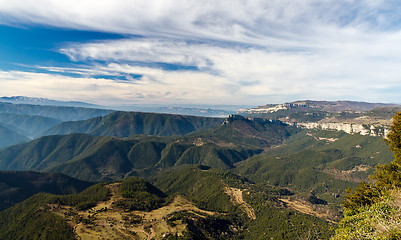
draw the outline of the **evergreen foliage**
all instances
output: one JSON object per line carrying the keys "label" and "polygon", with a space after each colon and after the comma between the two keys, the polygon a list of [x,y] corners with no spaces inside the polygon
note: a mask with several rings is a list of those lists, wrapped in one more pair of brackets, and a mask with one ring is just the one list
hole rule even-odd
{"label": "evergreen foliage", "polygon": [[[59,135],[43,137],[25,144],[10,147],[0,151],[0,168],[8,170],[30,170],[56,172],[61,172],[67,175],[88,181],[111,180],[119,180],[136,171],[141,171],[146,169],[170,167],[186,164],[201,164],[223,169],[233,168],[235,164],[263,151],[261,149],[232,146],[220,146],[214,143],[204,143],[197,145],[198,137],[177,137],[173,138],[161,137],[137,136],[126,139],[107,137],[99,137],[83,134],[71,134],[69,135]],[[202,138],[202,142],[208,142]]]}
{"label": "evergreen foliage", "polygon": [[48,194],[40,193],[23,202],[1,212],[0,213],[0,239],[24,239],[29,240],[33,239],[37,240],[41,239],[45,240],[50,239],[60,240],[63,239],[75,239],[72,229],[64,220],[63,218],[45,210],[45,207],[48,202],[51,202],[54,196]]}
{"label": "evergreen foliage", "polygon": [[293,210],[285,209],[278,207],[276,202],[268,194],[251,191],[244,195],[245,200],[252,206],[255,211],[256,216],[256,220],[252,221],[251,220],[245,225],[247,230],[242,233],[243,239],[329,239],[333,234],[333,230],[330,229],[335,225],[329,223],[322,219],[309,215],[300,213]]}
{"label": "evergreen foliage", "polygon": [[40,192],[45,192],[55,194],[71,194],[80,192],[93,184],[92,182],[87,182],[72,178],[62,174],[54,173],[43,173],[27,171],[28,172],[4,171],[0,171],[0,211],[28,198],[33,195]]}
{"label": "evergreen foliage", "polygon": [[109,199],[109,191],[105,186],[105,184],[101,183],[102,184],[97,184],[91,187],[90,187],[78,194],[75,194],[63,196],[55,196],[51,201],[51,203],[56,203],[58,204],[71,206],[75,207],[79,210],[85,210],[95,206],[98,202],[103,201],[105,201]]}
{"label": "evergreen foliage", "polygon": [[[344,189],[351,187],[353,190],[361,180],[366,180],[369,174],[373,173],[374,168],[377,164],[390,162],[391,154],[383,140],[379,137],[362,136],[358,134],[352,135],[336,131],[324,131],[304,130],[288,138],[285,145],[275,148],[269,149],[262,153],[239,163],[233,171],[258,183],[265,182],[275,186],[286,187],[297,193],[303,193],[308,194],[312,192],[319,198],[330,203],[334,203],[339,206],[343,201]],[[357,166],[365,166],[366,171],[357,171]],[[325,140],[330,138],[332,142]]]}
{"label": "evergreen foliage", "polygon": [[47,135],[56,134],[85,133],[97,136],[104,136],[127,137],[136,134],[157,135],[161,136],[184,135],[196,131],[208,129],[215,127],[222,123],[224,119],[218,118],[213,118],[164,114],[133,112],[115,112],[103,117],[98,117],[82,121],[68,122],[62,123],[50,129],[46,133]]}
{"label": "evergreen foliage", "polygon": [[221,212],[229,212],[235,208],[231,203],[228,195],[224,191],[225,186],[221,176],[226,174],[223,171],[214,169],[206,170],[201,170],[198,166],[184,165],[177,168],[164,171],[160,173],[152,180],[153,184],[168,194],[179,194],[185,197],[189,200],[193,202],[198,206],[203,209]]}
{"label": "evergreen foliage", "polygon": [[384,165],[380,165],[372,177],[374,181],[362,183],[354,192],[350,192],[346,197],[344,204],[345,216],[336,232],[336,236],[332,239],[353,239],[357,238],[372,239],[397,239],[401,238],[401,227],[394,223],[398,222],[401,215],[401,207],[399,199],[399,189],[401,189],[400,165],[401,161],[401,112],[393,116],[393,123],[390,132],[387,137],[386,143],[390,146],[390,150],[394,153],[394,159],[391,163]]}
{"label": "evergreen foliage", "polygon": [[140,211],[150,211],[162,207],[166,202],[165,198],[168,196],[151,184],[139,178],[132,177],[120,183],[119,190],[120,194],[125,198],[114,202],[115,206],[122,208],[127,211],[139,210]]}

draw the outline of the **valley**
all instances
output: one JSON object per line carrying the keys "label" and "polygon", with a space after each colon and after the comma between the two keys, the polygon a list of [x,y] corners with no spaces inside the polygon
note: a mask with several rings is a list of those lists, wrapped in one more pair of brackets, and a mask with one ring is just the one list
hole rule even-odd
{"label": "valley", "polygon": [[[73,238],[90,239],[95,237],[127,239],[257,239],[265,235],[277,239],[329,239],[334,234],[333,229],[343,217],[343,202],[347,197],[346,188],[354,189],[374,173],[377,164],[390,164],[394,155],[383,140],[390,128],[392,114],[398,110],[398,106],[348,102],[310,102],[306,101],[242,112],[246,116],[232,115],[226,118],[217,118],[134,112],[106,112],[102,110],[71,107],[21,105],[5,103],[8,111],[0,114],[0,123],[33,139],[23,138],[15,145],[11,142],[12,138],[0,132],[9,141],[11,146],[4,145],[0,152],[0,174],[11,176],[30,176],[13,182],[0,178],[0,200],[5,204],[0,214],[0,230],[5,231],[0,239],[7,238],[20,231],[20,223],[13,221],[7,223],[1,219],[27,219],[34,216],[56,222]],[[34,230],[28,227],[24,234],[43,234],[40,229]],[[28,209],[34,207],[32,212],[28,214]],[[42,230],[50,231],[45,225]],[[23,186],[31,181],[33,185]],[[48,193],[35,195],[41,191]],[[63,114],[56,113],[67,109]]]}

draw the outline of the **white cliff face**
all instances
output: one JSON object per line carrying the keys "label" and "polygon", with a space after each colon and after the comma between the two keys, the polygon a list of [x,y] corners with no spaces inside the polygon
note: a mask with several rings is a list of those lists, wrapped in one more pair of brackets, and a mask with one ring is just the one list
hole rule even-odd
{"label": "white cliff face", "polygon": [[275,107],[262,108],[244,109],[239,110],[240,113],[255,114],[271,113],[276,112],[280,110],[287,110],[288,108],[287,106],[280,104],[282,105],[273,106]]}
{"label": "white cliff face", "polygon": [[[309,129],[335,130],[339,131],[343,131],[349,134],[357,134],[373,136],[386,136],[390,129],[388,126],[386,126],[378,124],[370,124],[366,125],[349,123],[320,123],[313,122],[309,123],[296,123],[294,124],[298,127]],[[290,124],[292,123],[287,123]]]}

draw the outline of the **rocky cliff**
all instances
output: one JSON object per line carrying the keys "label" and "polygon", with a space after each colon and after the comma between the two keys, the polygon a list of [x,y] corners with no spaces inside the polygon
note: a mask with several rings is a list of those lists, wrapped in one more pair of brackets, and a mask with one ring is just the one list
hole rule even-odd
{"label": "rocky cliff", "polygon": [[366,124],[344,123],[329,123],[309,122],[306,122],[302,123],[286,123],[288,124],[292,124],[298,127],[309,129],[335,130],[339,131],[343,131],[349,134],[356,134],[375,136],[386,136],[389,131],[390,127],[388,126],[383,125],[379,124]]}

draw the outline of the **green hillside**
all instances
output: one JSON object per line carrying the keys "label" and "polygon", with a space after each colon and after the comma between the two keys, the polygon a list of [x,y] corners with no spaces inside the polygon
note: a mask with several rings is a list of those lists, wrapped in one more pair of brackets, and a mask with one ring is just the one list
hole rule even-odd
{"label": "green hillside", "polygon": [[17,145],[0,151],[0,168],[4,170],[30,170],[60,172],[79,179],[96,181],[101,180],[121,179],[128,175],[136,174],[136,172],[151,168],[163,168],[186,164],[201,164],[224,169],[232,168],[235,164],[263,151],[257,148],[247,148],[235,146],[221,146],[194,138],[188,138],[182,137],[174,138],[139,136],[128,139],[124,139],[109,137],[99,137],[83,134],[64,135],[45,136],[25,144]]}
{"label": "green hillside", "polygon": [[0,171],[0,211],[26,199],[31,196],[40,192],[44,192],[56,194],[71,194],[80,192],[93,184],[93,183],[83,181],[72,178],[62,174],[54,173],[43,173],[28,171]]}
{"label": "green hillside", "polygon": [[137,178],[130,178],[124,181],[97,185],[91,187],[78,194],[66,195],[39,194],[0,213],[0,239],[93,239],[100,237],[107,239],[262,239],[268,236],[277,239],[294,239],[298,238],[319,239],[328,239],[332,234],[329,223],[318,218],[297,212],[283,207],[275,197],[264,192],[256,191],[252,183],[243,178],[226,172],[190,166],[182,166],[175,169],[171,169],[166,173],[161,173],[153,180],[167,189],[167,195],[149,183]]}
{"label": "green hillside", "polygon": [[[59,172],[81,179],[90,181],[121,179],[126,176],[140,174],[140,172],[147,169],[172,167],[187,164],[200,164],[216,168],[225,169],[234,168],[237,163],[263,151],[263,149],[283,143],[296,129],[278,121],[252,120],[241,118],[230,118],[223,124],[211,130],[192,134],[185,137],[155,137],[140,135],[132,136],[128,138],[99,137],[83,134],[57,135],[42,137],[28,143],[11,147],[0,152],[0,169],[11,170],[31,170]],[[181,116],[168,115],[168,117],[176,117],[181,118]],[[207,118],[195,118],[204,120]]]}
{"label": "green hillside", "polygon": [[14,130],[20,134],[32,139],[39,136],[45,131],[62,122],[58,119],[52,118],[35,115],[29,115],[9,113],[0,113],[0,124],[6,126],[10,129]]}
{"label": "green hillside", "polygon": [[0,126],[0,149],[17,144],[22,143],[30,141],[29,140],[28,138],[16,132],[11,130],[8,128],[1,125]]}
{"label": "green hillside", "polygon": [[[184,196],[195,203],[203,209],[214,211],[229,213],[232,219],[236,219],[241,224],[244,231],[239,232],[238,239],[264,239],[267,237],[275,239],[329,239],[333,232],[329,227],[336,226],[316,217],[298,212],[285,207],[279,198],[285,196],[290,193],[284,189],[277,188],[270,185],[258,185],[240,176],[227,172],[219,170],[206,168],[203,166],[181,166],[181,167],[165,171],[158,174],[152,181],[157,186],[169,194],[179,194]],[[242,198],[244,202],[240,202]]]}
{"label": "green hillside", "polygon": [[72,159],[64,164],[46,169],[49,171],[60,172],[75,177],[86,180],[105,180],[120,179],[130,175],[135,175],[140,174],[143,170],[176,166],[184,164],[207,164],[212,167],[224,168],[227,169],[233,166],[233,163],[241,161],[261,151],[257,149],[244,149],[220,147],[216,145],[212,144],[197,146],[187,139],[175,139],[174,142],[161,138],[145,138],[141,137],[140,139],[113,139]]}
{"label": "green hillside", "polygon": [[261,154],[253,157],[238,164],[234,172],[246,177],[256,182],[264,182],[275,186],[286,187],[307,199],[312,195],[317,197],[328,203],[335,212],[339,210],[345,194],[345,189],[350,187],[355,188],[358,183],[366,180],[368,176],[373,172],[376,165],[380,163],[387,163],[391,161],[392,155],[385,144],[382,138],[376,137],[362,136],[358,134],[350,135],[343,132],[331,131],[323,131],[303,130],[303,131],[289,138],[286,144],[276,148],[270,149]]}
{"label": "green hillside", "polygon": [[257,118],[246,118],[239,115],[232,115],[221,125],[204,133],[198,135],[213,141],[228,144],[233,144],[252,147],[261,147],[266,148],[282,144],[290,136],[299,131],[299,129],[290,126],[280,121],[269,120]]}
{"label": "green hillside", "polygon": [[98,117],[82,121],[68,122],[63,123],[52,128],[45,135],[78,133],[85,133],[97,136],[104,136],[127,137],[135,134],[156,135],[162,136],[183,135],[196,131],[208,129],[215,127],[222,123],[225,119],[188,116],[149,113],[133,112],[115,112],[103,117]]}
{"label": "green hillside", "polygon": [[340,223],[333,240],[342,239],[346,240],[351,239],[401,239],[401,228],[399,220],[401,215],[401,200],[400,196],[401,188],[400,168],[401,158],[401,111],[393,117],[393,123],[390,131],[387,136],[386,142],[394,155],[393,161],[388,164],[383,164],[378,166],[375,173],[371,177],[370,181],[361,183],[353,192],[350,191],[347,195],[344,202],[344,218]]}
{"label": "green hillside", "polygon": [[73,134],[64,136],[60,135],[56,136],[45,136],[25,144],[17,145],[0,151],[0,169],[7,170],[42,170],[47,168],[67,161],[82,153],[87,150],[92,148],[105,141],[110,140],[107,138],[103,138],[80,134]]}

